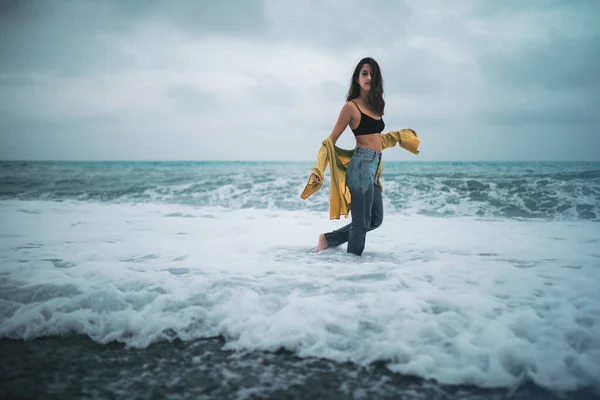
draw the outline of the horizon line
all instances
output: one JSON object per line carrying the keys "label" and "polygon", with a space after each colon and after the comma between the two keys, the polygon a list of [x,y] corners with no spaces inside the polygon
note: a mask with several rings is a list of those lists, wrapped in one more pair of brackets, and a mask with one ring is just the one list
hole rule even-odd
{"label": "horizon line", "polygon": [[[137,162],[141,163],[152,162],[162,162],[166,163],[179,162],[203,162],[226,163],[314,163],[316,160],[227,160],[183,159],[115,159],[114,160],[108,159],[0,159],[0,163],[11,162],[76,162],[80,163],[91,162],[99,162],[103,163],[112,162]],[[504,162],[508,163],[541,162],[600,162],[600,159],[596,160],[563,160],[551,159],[529,160],[510,160],[494,159],[490,160],[464,159],[450,159],[446,160],[386,160],[385,163],[436,163],[459,162],[469,162],[492,163]]]}

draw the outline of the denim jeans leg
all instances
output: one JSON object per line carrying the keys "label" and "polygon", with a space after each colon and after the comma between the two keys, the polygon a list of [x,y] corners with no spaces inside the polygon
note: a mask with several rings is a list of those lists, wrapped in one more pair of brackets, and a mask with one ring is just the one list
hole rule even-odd
{"label": "denim jeans leg", "polygon": [[380,187],[375,183],[373,189],[373,202],[371,214],[371,218],[369,230],[370,231],[379,227],[382,223],[384,214],[382,198],[382,192]]}
{"label": "denim jeans leg", "polygon": [[[367,231],[371,231],[382,225],[384,212],[383,211],[382,192],[380,187],[375,183],[373,186],[373,199],[371,211],[371,218],[369,227]],[[324,234],[329,248],[336,247],[349,241],[349,234],[352,224],[350,223],[336,230]]]}
{"label": "denim jeans leg", "polygon": [[325,238],[327,242],[327,246],[330,248],[332,247],[336,247],[345,243],[348,241],[348,236],[351,225],[350,223],[341,228],[324,234]]}
{"label": "denim jeans leg", "polygon": [[[347,242],[348,240],[349,232],[352,225],[351,223],[346,225],[339,229],[324,234],[328,247],[336,247]],[[358,178],[359,174],[358,169],[360,165],[360,160],[355,153],[346,171],[346,180],[345,184],[349,187],[354,185]],[[355,199],[352,199],[353,204]],[[352,208],[354,207],[352,204]],[[352,197],[352,190],[351,195]]]}
{"label": "denim jeans leg", "polygon": [[357,255],[361,255],[364,250],[366,238],[366,234],[369,228],[371,219],[371,211],[373,204],[373,195],[374,189],[372,184],[369,184],[366,191],[363,191],[364,186],[360,185],[350,188],[352,201],[351,215],[352,219],[351,226],[349,230],[348,243],[347,252]]}

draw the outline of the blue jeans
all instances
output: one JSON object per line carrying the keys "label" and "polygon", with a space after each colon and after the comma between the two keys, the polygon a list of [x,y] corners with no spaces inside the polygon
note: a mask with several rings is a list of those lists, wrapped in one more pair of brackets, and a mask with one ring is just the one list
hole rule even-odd
{"label": "blue jeans", "polygon": [[365,246],[366,233],[380,226],[383,220],[383,209],[381,189],[377,184],[376,175],[381,159],[381,152],[357,146],[346,171],[346,184],[350,191],[351,197],[351,223],[337,230],[324,234],[328,247],[336,247],[348,241],[347,252],[361,256]]}

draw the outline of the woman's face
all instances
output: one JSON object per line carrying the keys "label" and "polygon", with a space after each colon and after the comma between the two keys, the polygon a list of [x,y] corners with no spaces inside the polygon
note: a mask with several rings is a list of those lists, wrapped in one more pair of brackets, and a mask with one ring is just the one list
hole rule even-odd
{"label": "woman's face", "polygon": [[372,74],[372,70],[370,65],[368,64],[364,64],[361,68],[358,78],[358,83],[362,90],[369,92],[371,88]]}

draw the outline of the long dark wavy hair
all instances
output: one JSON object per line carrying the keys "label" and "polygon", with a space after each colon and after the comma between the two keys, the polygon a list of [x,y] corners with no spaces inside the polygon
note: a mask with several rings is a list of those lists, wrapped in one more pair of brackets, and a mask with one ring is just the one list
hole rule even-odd
{"label": "long dark wavy hair", "polygon": [[383,80],[380,68],[377,62],[373,58],[367,57],[360,60],[356,66],[352,76],[349,90],[345,99],[349,101],[360,96],[360,87],[358,83],[358,76],[364,64],[370,64],[372,72],[371,89],[369,95],[369,105],[377,115],[382,116],[384,115],[385,101],[384,99]]}

